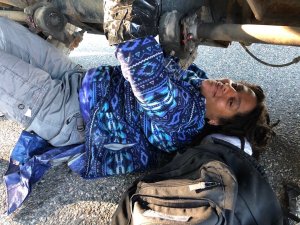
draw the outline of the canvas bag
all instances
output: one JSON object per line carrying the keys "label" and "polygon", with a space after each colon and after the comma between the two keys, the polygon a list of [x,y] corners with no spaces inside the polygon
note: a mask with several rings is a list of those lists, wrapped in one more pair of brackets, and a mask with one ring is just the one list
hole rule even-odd
{"label": "canvas bag", "polygon": [[208,225],[219,224],[226,225],[224,224],[244,225],[248,224],[267,225],[282,225],[282,214],[280,206],[273,191],[267,181],[262,169],[253,158],[246,154],[236,147],[226,142],[217,139],[215,143],[202,145],[189,149],[182,154],[177,155],[171,162],[162,168],[149,174],[134,182],[132,186],[124,193],[117,209],[112,218],[111,224],[115,225],[134,224],[204,224]]}

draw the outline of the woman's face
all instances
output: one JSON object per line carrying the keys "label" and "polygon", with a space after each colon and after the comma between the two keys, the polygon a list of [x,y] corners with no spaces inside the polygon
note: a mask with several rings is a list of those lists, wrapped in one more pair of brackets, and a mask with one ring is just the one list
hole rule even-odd
{"label": "woman's face", "polygon": [[208,118],[210,124],[215,125],[220,125],[220,118],[228,119],[238,114],[243,114],[247,113],[251,111],[256,107],[257,101],[255,93],[251,89],[244,85],[240,83],[235,83],[231,80],[227,79],[213,80],[208,79],[203,81],[201,87],[200,86],[202,95],[206,98],[206,118]]}

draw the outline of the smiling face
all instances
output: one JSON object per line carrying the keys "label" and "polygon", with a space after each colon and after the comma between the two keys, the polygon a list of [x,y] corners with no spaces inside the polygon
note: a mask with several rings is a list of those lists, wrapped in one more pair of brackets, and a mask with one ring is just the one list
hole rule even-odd
{"label": "smiling face", "polygon": [[216,80],[212,80],[208,79],[203,81],[201,87],[201,91],[202,95],[206,98],[206,116],[209,120],[209,123],[213,125],[220,125],[220,118],[228,119],[233,117],[238,114],[245,114],[251,111],[256,107],[257,101],[255,93],[249,88],[241,83],[235,83],[231,80],[227,79]]}

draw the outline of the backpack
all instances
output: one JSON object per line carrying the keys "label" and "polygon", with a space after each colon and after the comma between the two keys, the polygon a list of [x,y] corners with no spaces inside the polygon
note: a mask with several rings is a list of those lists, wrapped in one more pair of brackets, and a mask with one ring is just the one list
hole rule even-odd
{"label": "backpack", "polygon": [[213,143],[200,145],[189,149],[173,158],[171,162],[159,169],[136,180],[128,190],[124,193],[114,214],[111,221],[111,225],[170,224],[198,224],[213,225],[217,224],[224,225],[283,225],[283,219],[282,212],[278,201],[267,180],[264,172],[255,159],[245,153],[235,146],[221,140],[216,139]]}

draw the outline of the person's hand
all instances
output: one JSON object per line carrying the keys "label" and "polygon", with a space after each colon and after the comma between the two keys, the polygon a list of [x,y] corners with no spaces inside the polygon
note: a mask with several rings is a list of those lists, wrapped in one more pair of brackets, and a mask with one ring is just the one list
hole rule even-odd
{"label": "person's hand", "polygon": [[150,35],[156,36],[158,33],[158,23],[160,4],[160,0],[104,0],[104,32],[108,40],[110,45],[121,43],[132,39],[144,37]]}

